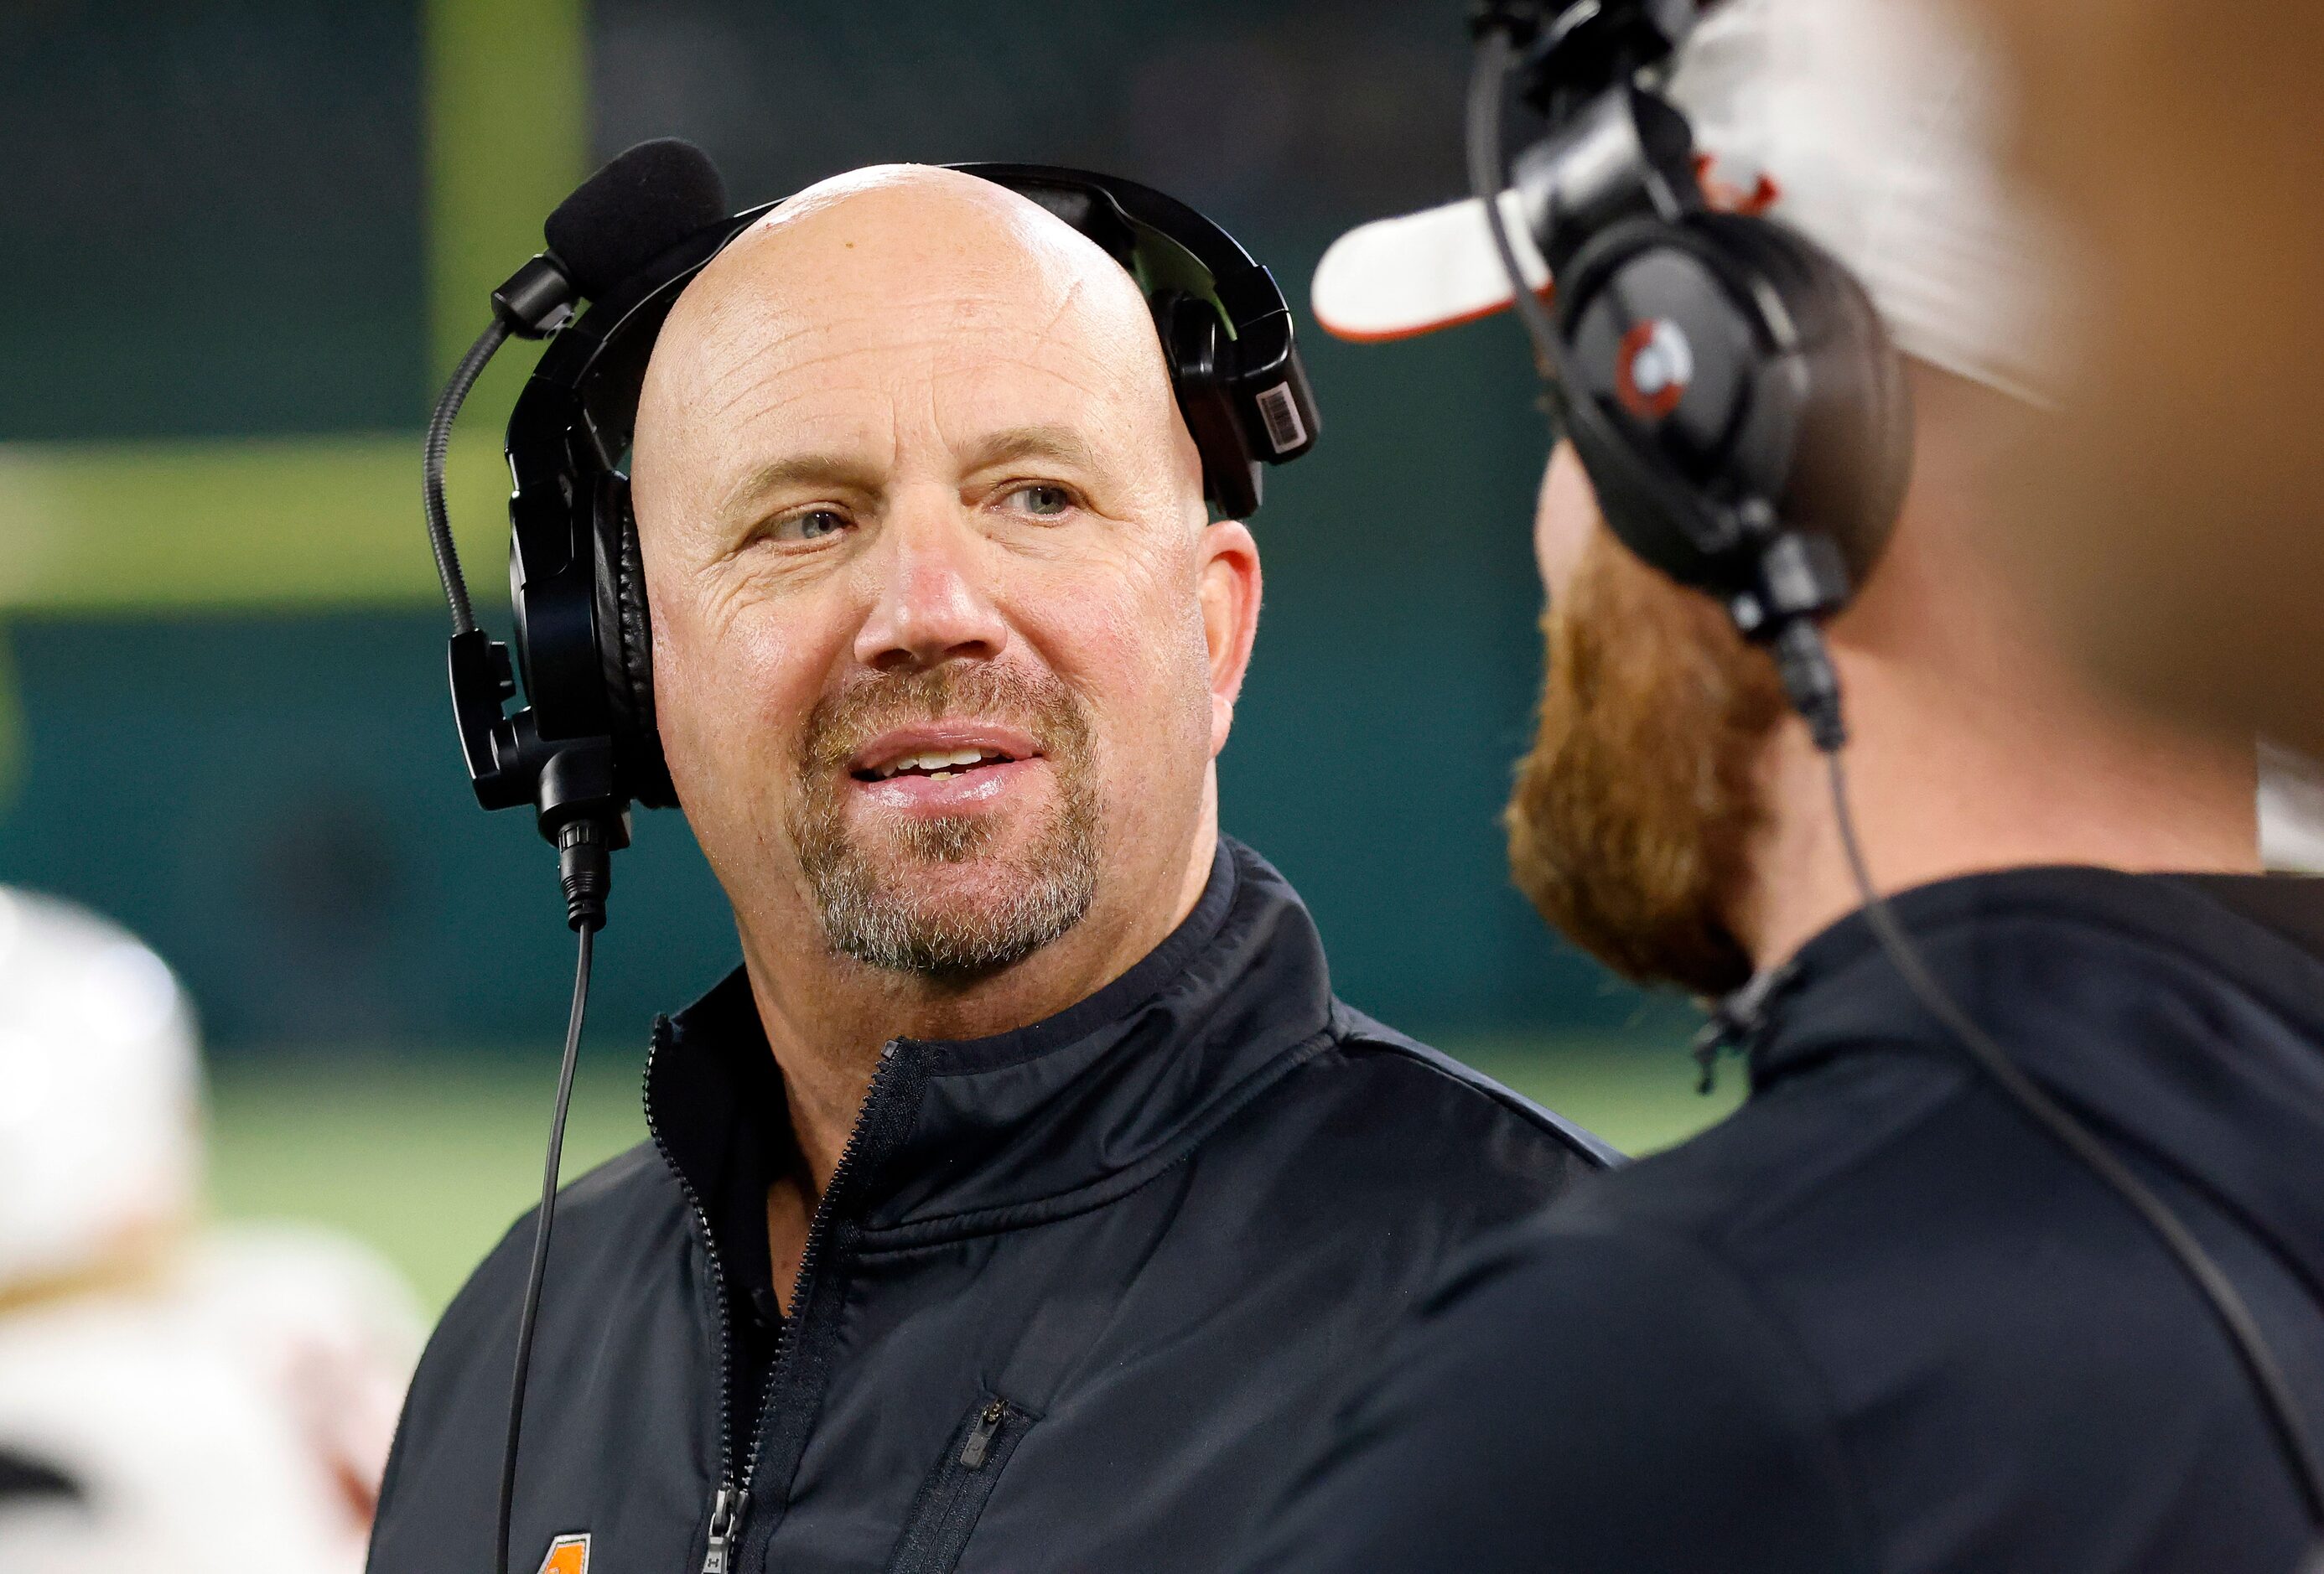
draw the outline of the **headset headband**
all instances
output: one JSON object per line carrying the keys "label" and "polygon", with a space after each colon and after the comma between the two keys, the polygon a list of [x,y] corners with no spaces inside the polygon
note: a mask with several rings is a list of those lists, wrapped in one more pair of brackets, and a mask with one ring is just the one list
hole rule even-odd
{"label": "headset headband", "polygon": [[[1261,500],[1256,465],[1286,463],[1312,449],[1321,424],[1296,347],[1287,301],[1268,272],[1214,221],[1158,190],[1120,178],[1056,166],[986,162],[944,166],[997,183],[1028,198],[1096,244],[1132,275],[1162,320],[1174,299],[1207,303],[1234,351],[1225,391],[1236,408],[1231,431],[1185,412],[1204,455],[1206,492],[1223,513],[1238,517],[1254,511]],[[779,200],[748,209],[688,236],[557,331],[511,420],[509,448],[512,464],[555,426],[573,428],[598,468],[618,469],[625,460],[646,364],[668,314],[687,285],[736,237],[783,204]],[[1231,445],[1249,452],[1213,454],[1222,437],[1257,439]],[[1171,366],[1183,407],[1189,393],[1175,355]]]}

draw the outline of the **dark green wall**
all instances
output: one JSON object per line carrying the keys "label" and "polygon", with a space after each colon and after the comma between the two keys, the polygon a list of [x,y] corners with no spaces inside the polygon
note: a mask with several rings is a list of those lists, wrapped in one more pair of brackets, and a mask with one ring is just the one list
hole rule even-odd
{"label": "dark green wall", "polygon": [[0,330],[0,439],[324,431],[415,426],[426,419],[418,23],[410,0],[44,0],[0,5],[0,242],[9,299]]}
{"label": "dark green wall", "polygon": [[[6,631],[21,690],[26,752],[0,832],[0,877],[79,896],[138,927],[184,971],[221,1043],[539,1041],[560,1020],[569,962],[549,855],[521,818],[477,812],[459,776],[442,694],[440,617],[421,610],[361,616],[23,620]],[[0,316],[0,355],[39,376],[0,380],[0,439],[410,427],[425,401],[416,18],[410,5],[44,5],[0,15],[0,167],[37,166],[55,205],[0,204],[0,249],[25,259],[44,310]],[[1545,442],[1517,336],[1490,322],[1425,342],[1357,351],[1304,329],[1327,427],[1316,456],[1279,474],[1258,520],[1269,587],[1257,663],[1223,769],[1226,824],[1283,866],[1323,921],[1342,991],[1363,1007],[1423,1030],[1498,1033],[1672,1023],[1546,936],[1506,881],[1496,820],[1539,663],[1525,524]],[[719,155],[740,202],[872,160],[1010,157],[1080,162],[1149,179],[1206,207],[1242,235],[1300,300],[1322,244],[1352,221],[1452,194],[1462,38],[1458,5],[1036,4],[762,6],[604,0],[597,10],[593,89],[601,152],[648,133],[695,134]],[[724,908],[680,820],[647,815],[623,864],[594,1020],[618,1036],[712,980],[734,954]]]}

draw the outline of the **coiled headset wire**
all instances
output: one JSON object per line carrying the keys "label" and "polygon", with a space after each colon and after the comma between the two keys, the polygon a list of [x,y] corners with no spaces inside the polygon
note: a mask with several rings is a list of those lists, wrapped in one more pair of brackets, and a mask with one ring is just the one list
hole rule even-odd
{"label": "coiled headset wire", "polygon": [[[1843,755],[1844,735],[1835,713],[1807,718],[1825,759],[1833,814],[1852,882],[1875,939],[1915,999],[1957,1041],[1977,1068],[2017,1108],[2129,1207],[2150,1229],[2197,1291],[2227,1338],[2262,1407],[2310,1522],[2324,1531],[2324,1462],[2282,1368],[2241,1293],[2187,1226],[2118,1156],[2026,1073],[1936,980],[1870,877],[1849,803]],[[1499,201],[1506,182],[1502,133],[1505,85],[1517,52],[1506,19],[1489,6],[1480,19],[1466,115],[1468,170],[1500,262],[1512,284],[1514,306],[1533,343],[1536,364],[1554,387],[1559,366],[1558,338],[1550,314],[1523,277]],[[2324,1540],[2311,1543],[2295,1574],[2324,1574]]]}

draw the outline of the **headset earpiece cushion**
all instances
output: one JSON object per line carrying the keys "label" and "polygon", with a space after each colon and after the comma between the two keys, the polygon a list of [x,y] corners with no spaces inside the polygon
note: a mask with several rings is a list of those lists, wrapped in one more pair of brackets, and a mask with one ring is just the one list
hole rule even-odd
{"label": "headset earpiece cushion", "polygon": [[1600,412],[1585,395],[1578,400],[1562,391],[1556,400],[1557,424],[1587,473],[1600,515],[1609,532],[1633,555],[1680,584],[1723,595],[1732,589],[1720,571],[1720,562],[1706,553],[1689,529],[1692,497],[1678,476]]}
{"label": "headset earpiece cushion", "polygon": [[1716,215],[1696,220],[1776,289],[1794,325],[1808,367],[1808,401],[1801,412],[1789,474],[1776,512],[1788,524],[1826,535],[1839,548],[1853,584],[1860,584],[1877,563],[1895,525],[1909,482],[1914,447],[1914,412],[1902,362],[1876,305],[1852,272],[1834,256],[1795,231],[1766,218]]}
{"label": "headset earpiece cushion", "polygon": [[655,704],[650,616],[640,546],[626,479],[617,474],[605,477],[600,487],[595,520],[599,659],[618,770],[628,791],[644,807],[673,807],[677,801],[660,745]]}

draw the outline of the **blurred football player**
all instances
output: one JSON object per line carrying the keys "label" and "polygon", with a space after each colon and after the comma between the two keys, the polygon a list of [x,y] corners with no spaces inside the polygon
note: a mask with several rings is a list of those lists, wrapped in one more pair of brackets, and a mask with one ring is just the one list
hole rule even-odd
{"label": "blurred football player", "polygon": [[152,1568],[175,1574],[318,1574],[359,1569],[401,1391],[417,1354],[420,1323],[408,1290],[366,1250],[317,1230],[203,1225],[200,1066],[194,1022],[183,993],[161,960],[119,926],[60,900],[0,887],[0,1567],[14,1574]]}

